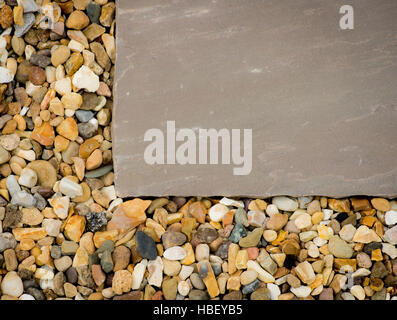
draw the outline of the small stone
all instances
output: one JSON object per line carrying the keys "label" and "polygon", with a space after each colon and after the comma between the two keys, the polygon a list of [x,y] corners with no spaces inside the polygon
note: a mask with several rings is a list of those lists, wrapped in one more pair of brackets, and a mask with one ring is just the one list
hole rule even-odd
{"label": "small stone", "polygon": [[306,213],[302,213],[294,220],[295,224],[296,225],[298,229],[303,229],[308,228],[312,225],[311,220],[312,220],[310,215]]}
{"label": "small stone", "polygon": [[80,122],[86,123],[87,122],[93,118],[95,114],[91,111],[79,110],[77,110],[75,114],[77,118]]}
{"label": "small stone", "polygon": [[100,265],[94,264],[93,264],[91,268],[92,272],[92,276],[94,281],[97,286],[101,286],[105,281],[106,280],[106,276],[102,270]]}
{"label": "small stone", "polygon": [[88,17],[87,16],[83,11],[77,10],[71,13],[65,23],[66,27],[70,29],[80,30],[88,26],[90,22]]}
{"label": "small stone", "polygon": [[80,238],[83,233],[85,229],[85,218],[77,215],[74,215],[66,222],[64,232],[66,238],[75,242],[79,242]]}
{"label": "small stone", "polygon": [[272,215],[268,221],[266,225],[266,228],[271,230],[278,231],[280,230],[287,224],[288,220],[288,215],[284,214],[277,213],[273,215]]}
{"label": "small stone", "polygon": [[[269,289],[262,287],[253,292],[250,297],[250,300],[271,300],[270,291]],[[241,300],[240,298],[239,300]]]}
{"label": "small stone", "polygon": [[69,241],[67,240],[62,242],[61,249],[63,255],[69,255],[71,256],[75,254],[78,248],[78,244],[73,241]]}
{"label": "small stone", "polygon": [[61,219],[66,219],[68,215],[68,213],[70,201],[69,197],[65,196],[64,197],[60,197],[54,198],[49,200],[50,205],[52,206],[55,214]]}
{"label": "small stone", "polygon": [[310,287],[306,286],[301,286],[297,288],[291,288],[291,292],[296,296],[299,298],[307,298],[310,294],[312,290]]}
{"label": "small stone", "polygon": [[112,218],[107,227],[108,231],[115,230],[122,232],[127,231],[137,226],[142,223],[146,220],[146,216],[145,211],[149,206],[151,202],[150,200],[143,200],[136,198],[136,199],[125,202],[119,205],[113,214]]}
{"label": "small stone", "polygon": [[272,203],[277,206],[277,207],[279,210],[292,212],[298,209],[298,201],[292,199],[287,197],[281,196],[279,197],[275,197],[272,199]]}
{"label": "small stone", "polygon": [[206,244],[200,244],[198,245],[197,245],[195,254],[196,256],[196,260],[199,261],[205,260],[209,260],[210,250],[209,246]]}
{"label": "small stone", "polygon": [[356,286],[351,287],[350,291],[352,295],[358,299],[359,300],[364,300],[365,298],[365,292],[363,288],[359,285],[354,285]]}
{"label": "small stone", "polygon": [[339,233],[340,238],[346,241],[352,241],[353,238],[356,231],[356,229],[352,224],[348,224],[344,226],[343,226]]}
{"label": "small stone", "polygon": [[[136,234],[137,248],[138,252],[141,257],[149,260],[153,260],[156,259],[157,255],[157,250],[155,242],[152,238],[141,231],[138,231]],[[186,255],[185,251],[181,248],[183,251],[185,255],[186,257]],[[164,251],[164,255],[165,257],[165,253]],[[174,259],[169,259],[172,260]]]}
{"label": "small stone", "polygon": [[218,284],[216,280],[214,272],[209,262],[207,261],[200,261],[197,266],[199,273],[200,277],[203,281],[211,298],[213,298],[219,295],[219,289]]}
{"label": "small stone", "polygon": [[63,272],[65,272],[72,264],[72,259],[68,256],[64,256],[62,257],[54,260],[54,264],[57,270]]}
{"label": "small stone", "polygon": [[70,179],[66,178],[62,178],[59,185],[59,190],[65,195],[69,197],[74,198],[78,196],[82,196],[83,194],[83,190],[82,186],[77,183],[76,183]]}
{"label": "small stone", "polygon": [[90,2],[87,7],[87,14],[92,24],[93,23],[97,23],[99,22],[99,18],[101,14],[101,8],[98,4],[94,2]]}
{"label": "small stone", "polygon": [[103,252],[102,253],[100,261],[102,269],[105,273],[108,273],[112,271],[114,267],[113,261],[112,259],[111,252],[107,250]]}
{"label": "small stone", "polygon": [[115,272],[112,282],[112,288],[115,294],[120,295],[122,294],[130,291],[132,287],[133,281],[133,277],[131,273],[127,270],[119,270]]}
{"label": "small stone", "polygon": [[8,272],[16,270],[18,266],[18,263],[16,255],[14,250],[12,249],[6,249],[3,254],[5,263],[5,266]]}
{"label": "small stone", "polygon": [[375,209],[381,211],[386,212],[390,210],[391,210],[391,206],[389,201],[387,199],[379,198],[373,198],[372,200],[371,198],[371,203]]}
{"label": "small stone", "polygon": [[185,243],[187,239],[185,235],[186,234],[184,234],[180,232],[166,231],[161,237],[164,249],[167,249],[174,246],[179,246]]}
{"label": "small stone", "polygon": [[[160,256],[155,259],[148,262],[148,266],[147,266],[149,274],[148,279],[149,286],[150,285],[152,285],[160,288],[163,280],[163,261]],[[183,266],[186,267],[188,266]]]}
{"label": "small stone", "polygon": [[275,280],[275,278],[269,273],[260,266],[257,261],[252,260],[248,260],[247,265],[247,269],[256,271],[258,275],[258,279],[266,283],[273,283]]}
{"label": "small stone", "polygon": [[21,296],[24,290],[23,289],[23,283],[21,279],[15,271],[11,271],[6,274],[2,280],[1,285],[1,290],[3,295],[7,295],[15,297],[17,297]]}
{"label": "small stone", "polygon": [[136,264],[132,274],[133,276],[133,280],[132,289],[135,290],[139,289],[141,285],[142,281],[144,277],[145,271],[148,264],[148,261],[145,259],[143,259],[140,263]]}
{"label": "small stone", "polygon": [[268,284],[267,285],[267,289],[269,290],[270,294],[270,296],[271,300],[277,300],[281,293],[280,289],[276,284],[270,283]]}
{"label": "small stone", "polygon": [[56,67],[57,67],[62,64],[65,63],[70,56],[71,53],[69,48],[68,47],[64,45],[61,45],[53,51],[51,57],[51,63]]}
{"label": "small stone", "polygon": [[382,243],[382,252],[386,254],[392,259],[393,259],[397,258],[397,248],[395,246],[388,243]]}
{"label": "small stone", "polygon": [[44,217],[43,215],[38,209],[34,208],[24,208],[20,211],[22,211],[22,217],[21,222],[30,226],[33,226],[38,225],[42,223]]}
{"label": "small stone", "polygon": [[395,210],[390,210],[386,212],[385,217],[385,221],[388,226],[393,225],[397,223],[397,211]]}
{"label": "small stone", "polygon": [[175,247],[168,248],[168,249],[164,251],[163,255],[166,259],[174,261],[179,260],[183,260],[186,256],[186,252],[183,248],[178,246],[173,246]]}
{"label": "small stone", "polygon": [[106,214],[105,212],[90,212],[85,216],[86,220],[86,226],[89,231],[94,232],[95,232],[101,229],[102,227],[107,225],[107,221]]}
{"label": "small stone", "polygon": [[254,270],[247,270],[242,273],[240,277],[241,277],[241,284],[243,285],[247,285],[253,282],[257,279],[258,275],[258,273]]}
{"label": "small stone", "polygon": [[29,188],[31,188],[36,185],[38,179],[35,171],[29,168],[24,168],[21,172],[21,173],[20,177],[18,181],[20,185],[25,186]]}
{"label": "small stone", "polygon": [[11,157],[10,153],[1,146],[0,147],[0,164],[4,164],[4,163],[8,162]]}
{"label": "small stone", "polygon": [[353,241],[355,242],[364,243],[377,242],[381,242],[381,241],[380,237],[376,234],[374,230],[370,229],[366,226],[365,225],[361,225],[357,230],[355,234],[354,233]]}
{"label": "small stone", "polygon": [[6,29],[12,26],[13,24],[13,12],[10,6],[6,5],[4,5],[0,10],[0,24],[3,29]]}
{"label": "small stone", "polygon": [[31,161],[27,166],[28,168],[32,169],[36,172],[38,179],[38,185],[42,186],[43,187],[48,187],[52,188],[57,180],[57,173],[54,167],[49,162],[42,160]]}
{"label": "small stone", "polygon": [[386,231],[383,237],[383,239],[391,244],[396,245],[397,243],[397,226],[394,226]]}
{"label": "small stone", "polygon": [[249,225],[256,227],[262,227],[264,226],[266,217],[264,213],[256,211],[249,211],[247,215]]}
{"label": "small stone", "polygon": [[20,190],[22,191],[17,191],[13,196],[11,202],[12,204],[19,205],[26,208],[30,208],[35,207],[36,201],[36,200],[31,194],[24,190]]}
{"label": "small stone", "polygon": [[16,245],[16,241],[14,237],[11,233],[6,232],[4,233],[0,233],[0,252],[3,252],[8,249],[14,249]]}
{"label": "small stone", "polygon": [[75,141],[77,138],[79,133],[78,132],[78,128],[76,123],[74,119],[72,118],[65,118],[67,119],[63,120],[56,130],[59,134],[70,140]]}
{"label": "small stone", "polygon": [[353,253],[353,249],[343,240],[336,236],[334,236],[329,240],[328,247],[329,251],[336,257],[339,258],[343,258],[348,259],[352,257]]}
{"label": "small stone", "polygon": [[209,216],[211,220],[217,222],[221,221],[225,214],[227,214],[229,210],[228,207],[220,203],[218,203],[210,208],[209,211]]}
{"label": "small stone", "polygon": [[85,89],[89,92],[96,92],[99,88],[99,78],[89,67],[82,65],[79,70],[74,74],[73,81],[72,81],[74,86],[80,89]]}
{"label": "small stone", "polygon": [[115,272],[119,270],[126,269],[129,263],[130,259],[131,251],[126,247],[122,245],[116,247],[112,254],[113,261],[114,263],[114,267],[113,271],[115,271]]}
{"label": "small stone", "polygon": [[239,245],[244,248],[253,247],[257,246],[260,241],[261,238],[263,233],[263,229],[261,228],[256,228],[245,237],[240,239],[239,241]]}
{"label": "small stone", "polygon": [[300,263],[295,267],[295,271],[298,276],[301,280],[303,282],[307,284],[310,284],[314,282],[315,278],[315,274],[312,267],[310,263],[306,261]]}
{"label": "small stone", "polygon": [[35,22],[35,15],[32,13],[26,13],[24,14],[23,15],[24,25],[20,26],[21,25],[14,25],[15,29],[14,35],[17,37],[21,37],[27,33],[33,25]]}
{"label": "small stone", "polygon": [[239,242],[241,238],[245,237],[247,234],[247,232],[243,225],[239,223],[237,223],[234,227],[228,239],[234,243],[238,243]]}

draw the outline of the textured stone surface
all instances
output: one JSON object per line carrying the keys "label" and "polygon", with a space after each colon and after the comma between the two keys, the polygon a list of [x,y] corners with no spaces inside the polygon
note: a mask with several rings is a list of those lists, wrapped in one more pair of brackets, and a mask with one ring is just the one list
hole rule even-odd
{"label": "textured stone surface", "polygon": [[[118,25],[130,27],[118,28],[117,68],[115,85],[116,101],[113,130],[116,177],[116,186],[120,196],[161,195],[231,195],[240,196],[306,195],[321,194],[337,197],[355,194],[381,195],[385,196],[396,195],[397,170],[394,159],[397,155],[397,126],[397,95],[394,85],[397,73],[395,58],[397,47],[390,45],[395,42],[397,1],[391,0],[349,1],[355,10],[355,29],[342,31],[339,27],[341,1],[255,1],[168,0],[159,5],[157,0],[119,0],[118,5]],[[142,158],[148,142],[144,142],[144,133],[151,128],[165,129],[166,120],[176,120],[176,128],[253,129],[253,170],[248,176],[233,176],[233,165],[147,165]]]}

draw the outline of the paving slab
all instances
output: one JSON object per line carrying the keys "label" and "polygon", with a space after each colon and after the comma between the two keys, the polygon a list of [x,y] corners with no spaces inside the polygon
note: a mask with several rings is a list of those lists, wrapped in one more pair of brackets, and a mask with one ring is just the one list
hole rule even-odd
{"label": "paving slab", "polygon": [[[375,195],[391,197],[397,194],[397,0],[352,0],[348,2],[354,10],[354,30],[340,28],[341,8],[346,1],[242,0],[117,0],[117,59],[113,116],[113,145],[116,187],[119,197],[172,195],[268,197],[278,195],[325,195],[335,197],[354,195]],[[204,138],[211,128],[219,134],[218,145]]]}

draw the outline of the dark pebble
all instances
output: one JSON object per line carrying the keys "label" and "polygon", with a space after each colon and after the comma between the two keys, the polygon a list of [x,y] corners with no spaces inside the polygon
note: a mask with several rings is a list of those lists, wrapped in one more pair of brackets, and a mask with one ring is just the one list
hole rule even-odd
{"label": "dark pebble", "polygon": [[231,241],[227,241],[227,242],[222,243],[218,248],[215,253],[215,255],[219,256],[222,259],[227,259],[228,257],[228,249],[231,243],[232,243]]}
{"label": "dark pebble", "polygon": [[86,10],[87,10],[87,14],[91,22],[91,23],[95,23],[98,24],[100,15],[101,15],[101,8],[98,4],[94,2],[90,2],[87,7]]}
{"label": "dark pebble", "polygon": [[253,292],[261,286],[261,282],[257,279],[256,279],[251,283],[249,284],[244,286],[242,290],[242,293],[245,294],[249,294]]}
{"label": "dark pebble", "polygon": [[41,54],[32,54],[32,55],[29,61],[32,65],[34,65],[38,66],[42,68],[45,68],[51,64],[51,58],[45,55]]}
{"label": "dark pebble", "polygon": [[240,239],[246,236],[247,234],[247,232],[243,225],[239,223],[237,223],[233,229],[228,239],[234,243],[238,243]]}
{"label": "dark pebble", "polygon": [[87,221],[86,225],[87,229],[92,232],[95,232],[101,229],[102,227],[107,225],[107,221],[106,214],[105,212],[90,212],[85,216]]}
{"label": "dark pebble", "polygon": [[141,231],[138,231],[136,234],[137,250],[139,255],[143,258],[145,258],[149,260],[152,260],[156,259],[157,255],[157,250],[155,242],[152,238]]}
{"label": "dark pebble", "polygon": [[224,295],[223,300],[242,300],[242,292],[240,291],[233,291],[229,293]]}
{"label": "dark pebble", "polygon": [[42,291],[36,288],[32,287],[31,287],[27,289],[26,292],[31,295],[36,299],[34,300],[46,300],[46,298]]}
{"label": "dark pebble", "polygon": [[74,267],[70,267],[66,272],[67,282],[73,284],[77,283],[78,279],[78,275],[77,271]]}
{"label": "dark pebble", "polygon": [[205,291],[194,289],[189,292],[189,300],[208,300],[209,298],[208,294]]}

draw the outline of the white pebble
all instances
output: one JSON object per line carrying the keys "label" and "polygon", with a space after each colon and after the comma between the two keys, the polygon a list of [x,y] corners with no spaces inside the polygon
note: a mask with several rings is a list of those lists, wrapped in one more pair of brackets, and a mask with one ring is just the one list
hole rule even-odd
{"label": "white pebble", "polygon": [[393,210],[389,210],[391,211],[387,211],[385,215],[385,221],[387,225],[393,225],[397,223],[397,211]]}
{"label": "white pebble", "polygon": [[82,186],[69,179],[65,177],[60,181],[59,188],[60,192],[61,192],[65,195],[70,197],[73,198],[77,196],[81,196],[83,195],[83,191]]}
{"label": "white pebble", "polygon": [[210,208],[209,211],[209,216],[212,221],[217,222],[221,221],[225,214],[227,214],[229,211],[228,207],[222,204],[218,203]]}
{"label": "white pebble", "polygon": [[165,250],[163,254],[164,258],[168,259],[169,260],[175,261],[184,259],[186,256],[186,252],[182,247],[178,246],[174,246]]}
{"label": "white pebble", "polygon": [[274,215],[275,214],[279,213],[279,211],[276,205],[272,204],[269,204],[266,209],[266,213],[270,216]]}
{"label": "white pebble", "polygon": [[99,88],[100,83],[99,82],[99,77],[88,67],[83,65],[74,75],[73,80],[73,85],[78,88],[81,89],[85,89],[90,92],[96,92]]}
{"label": "white pebble", "polygon": [[269,288],[271,300],[278,300],[279,295],[280,297],[281,292],[278,286],[272,283],[268,283],[267,286],[268,290]]}
{"label": "white pebble", "polygon": [[275,197],[272,199],[272,203],[277,206],[278,209],[284,211],[292,212],[298,209],[298,201],[295,200],[284,196],[278,196],[280,197]]}
{"label": "white pebble", "polygon": [[1,290],[3,295],[9,295],[14,297],[18,297],[22,295],[23,291],[23,283],[21,279],[15,271],[9,271],[4,277],[1,283]]}
{"label": "white pebble", "polygon": [[29,168],[25,167],[21,172],[20,178],[18,180],[19,184],[26,187],[31,188],[35,186],[37,182],[38,178],[36,172],[33,170]]}
{"label": "white pebble", "polygon": [[14,76],[10,70],[6,68],[2,67],[0,67],[0,83],[9,83],[13,81],[14,77]]}

